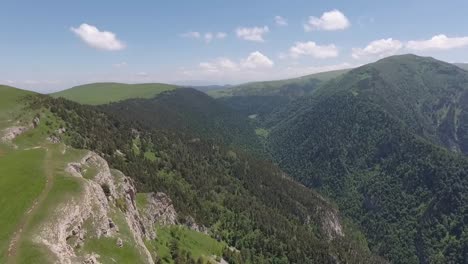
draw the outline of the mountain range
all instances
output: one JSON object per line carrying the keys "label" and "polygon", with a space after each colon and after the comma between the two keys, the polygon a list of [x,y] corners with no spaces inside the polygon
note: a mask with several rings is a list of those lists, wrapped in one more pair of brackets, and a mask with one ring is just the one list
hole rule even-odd
{"label": "mountain range", "polygon": [[139,84],[99,83],[80,86],[50,95],[43,95],[0,85],[0,186],[2,215],[9,217],[0,219],[0,262],[7,263],[236,263],[466,263],[468,259],[468,74],[464,64],[450,64],[427,57],[399,54],[357,68],[316,74],[288,80],[251,83],[235,86],[196,89],[164,84]]}

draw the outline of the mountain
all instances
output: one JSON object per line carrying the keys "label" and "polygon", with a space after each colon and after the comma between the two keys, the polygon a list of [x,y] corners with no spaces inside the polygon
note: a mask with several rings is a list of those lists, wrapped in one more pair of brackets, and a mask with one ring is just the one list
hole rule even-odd
{"label": "mountain", "polygon": [[461,68],[465,70],[468,70],[468,63],[456,63],[453,65],[457,65],[456,66]]}
{"label": "mountain", "polygon": [[148,127],[155,129],[175,131],[186,134],[207,139],[212,139],[220,143],[244,149],[248,149],[260,154],[261,150],[261,146],[252,126],[249,123],[246,116],[240,114],[226,107],[204,93],[191,88],[181,88],[165,92],[151,99],[132,99],[106,105],[101,108],[105,111],[130,120],[135,118]]}
{"label": "mountain", "polygon": [[[1,118],[0,145],[0,187],[3,195],[0,199],[0,212],[3,216],[0,227],[0,262],[9,263],[196,263],[212,263],[226,260],[230,263],[386,263],[381,259],[371,254],[360,231],[324,197],[292,180],[275,165],[247,152],[235,149],[209,138],[196,138],[197,131],[178,131],[141,115],[122,115],[118,107],[83,105],[63,99],[40,95],[0,86],[0,98],[7,98],[9,103],[0,105]],[[174,98],[199,100],[201,110],[206,102],[217,111],[223,111],[217,103],[210,102],[192,89],[164,93],[147,102],[131,100],[126,109],[142,105],[161,109]],[[171,111],[187,111],[182,105]],[[115,105],[124,106],[123,101]]]}
{"label": "mountain", "polygon": [[112,102],[116,102],[132,98],[151,98],[162,92],[175,89],[177,88],[177,86],[166,84],[155,83],[141,84],[106,83],[95,83],[78,86],[52,94],[53,97],[61,97],[84,104],[93,105],[99,105]]}
{"label": "mountain", "polygon": [[372,251],[394,263],[465,263],[468,258],[468,232],[466,220],[468,213],[468,161],[466,157],[466,139],[468,135],[466,114],[468,82],[468,73],[453,65],[432,59],[410,55],[402,55],[383,59],[377,62],[357,68],[321,86],[311,96],[299,98],[269,117],[262,129],[268,132],[267,140],[269,149],[274,159],[282,169],[307,186],[316,189],[337,202],[340,209],[356,223],[365,233]]}
{"label": "mountain", "polygon": [[209,91],[210,95],[216,98],[220,97],[241,96],[267,96],[280,95],[290,97],[296,97],[308,94],[310,94],[319,84],[339,76],[350,70],[346,69],[344,70],[340,70],[318,73],[296,78],[284,80],[274,81],[257,82],[249,83],[218,90]]}

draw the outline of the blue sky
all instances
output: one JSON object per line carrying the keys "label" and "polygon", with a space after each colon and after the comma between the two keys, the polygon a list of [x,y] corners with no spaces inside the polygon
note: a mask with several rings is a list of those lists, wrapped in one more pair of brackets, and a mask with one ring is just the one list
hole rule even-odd
{"label": "blue sky", "polygon": [[409,53],[435,57],[450,62],[468,62],[468,1],[457,0],[451,1],[304,1],[300,0],[278,1],[230,1],[214,0],[192,1],[115,1],[2,0],[0,4],[0,83],[43,92],[60,90],[79,84],[101,81],[114,81],[134,83],[145,82],[159,82],[205,84],[221,84],[294,77],[316,72],[360,65],[392,54]]}

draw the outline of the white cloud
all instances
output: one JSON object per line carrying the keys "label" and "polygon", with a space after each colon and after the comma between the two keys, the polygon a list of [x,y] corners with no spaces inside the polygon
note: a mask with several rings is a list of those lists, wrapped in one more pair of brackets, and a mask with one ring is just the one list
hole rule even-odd
{"label": "white cloud", "polygon": [[242,39],[250,41],[260,42],[264,42],[264,40],[263,35],[269,32],[269,28],[266,26],[262,27],[257,27],[245,28],[247,27],[241,28],[237,28],[236,31],[237,36]]}
{"label": "white cloud", "polygon": [[191,32],[182,33],[180,36],[184,38],[191,38],[198,39],[202,36],[201,35],[199,32],[193,31],[189,31]]}
{"label": "white cloud", "polygon": [[348,28],[350,25],[348,18],[340,11],[336,9],[328,12],[324,12],[320,18],[313,16],[309,17],[309,21],[304,26],[305,31],[309,32],[315,30],[324,30],[328,31],[341,30]]}
{"label": "white cloud", "polygon": [[256,51],[249,54],[247,58],[243,59],[242,58],[239,62],[235,62],[229,59],[224,57],[218,58],[209,62],[203,62],[198,65],[201,70],[200,74],[204,75],[209,74],[223,75],[227,74],[238,73],[246,72],[252,69],[268,69],[274,67],[274,62],[266,56],[258,51]]}
{"label": "white cloud", "polygon": [[207,43],[209,43],[215,39],[223,39],[227,37],[227,34],[223,32],[212,33],[212,32],[201,33],[196,31],[191,31],[179,35],[184,38],[198,39],[202,39]]}
{"label": "white cloud", "polygon": [[229,71],[236,71],[239,69],[238,65],[234,62],[227,58],[222,57],[215,60],[211,62],[203,62],[199,64],[199,67],[203,70],[209,73],[217,73]]}
{"label": "white cloud", "polygon": [[389,56],[394,54],[404,47],[402,41],[392,39],[391,37],[387,39],[382,39],[373,41],[369,43],[366,47],[362,48],[352,48],[352,57],[355,59],[359,59],[371,57],[382,57]]}
{"label": "white cloud", "polygon": [[251,53],[250,53],[248,57],[244,60],[241,61],[241,66],[245,68],[253,69],[258,68],[270,68],[274,66],[274,62],[266,56],[259,52],[260,51],[256,51]]}
{"label": "white cloud", "polygon": [[274,19],[276,24],[280,26],[284,26],[288,25],[288,23],[286,19],[281,16],[275,16],[275,18]]}
{"label": "white cloud", "polygon": [[339,53],[338,48],[334,44],[326,45],[321,46],[312,41],[307,42],[298,42],[290,48],[289,53],[292,58],[297,58],[301,56],[306,55],[321,59],[337,57]]}
{"label": "white cloud", "polygon": [[209,33],[205,33],[204,35],[204,38],[207,43],[210,43],[211,42],[213,38],[213,34],[208,32]]}
{"label": "white cloud", "polygon": [[77,28],[71,28],[71,31],[75,33],[78,37],[88,45],[94,48],[103,50],[112,51],[122,50],[126,47],[124,43],[119,40],[114,33],[106,31],[101,31],[95,26],[84,23]]}
{"label": "white cloud", "polygon": [[216,38],[219,39],[223,39],[227,37],[227,34],[224,32],[219,32],[216,34]]}
{"label": "white cloud", "polygon": [[406,48],[413,50],[417,50],[421,51],[426,50],[445,50],[457,48],[464,47],[468,46],[468,37],[448,37],[444,34],[440,34],[435,36],[428,40],[424,40],[410,41],[406,44]]}

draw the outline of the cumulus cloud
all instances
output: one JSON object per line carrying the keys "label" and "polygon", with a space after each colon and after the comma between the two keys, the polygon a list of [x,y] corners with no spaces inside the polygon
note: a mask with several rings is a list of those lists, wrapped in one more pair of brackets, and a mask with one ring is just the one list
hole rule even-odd
{"label": "cumulus cloud", "polygon": [[197,39],[202,39],[207,43],[209,43],[215,39],[223,39],[227,37],[227,34],[223,32],[212,33],[212,32],[201,33],[196,31],[190,31],[179,35],[184,38]]}
{"label": "cumulus cloud", "polygon": [[401,41],[392,39],[393,38],[382,39],[373,41],[369,43],[366,47],[362,48],[352,48],[352,57],[355,59],[359,59],[373,57],[379,57],[379,58],[392,55],[399,51],[399,50],[403,48],[403,44]]}
{"label": "cumulus cloud", "polygon": [[259,42],[264,42],[264,40],[263,35],[269,32],[269,28],[266,26],[262,27],[253,27],[249,28],[245,27],[241,27],[236,29],[236,33],[239,38],[250,41]]}
{"label": "cumulus cloud", "polygon": [[413,50],[421,51],[428,50],[445,50],[457,48],[464,47],[468,46],[468,37],[448,37],[444,34],[440,34],[435,36],[428,40],[422,40],[410,41],[406,44],[406,48]]}
{"label": "cumulus cloud", "polygon": [[231,74],[237,72],[245,72],[252,69],[266,69],[274,67],[274,62],[269,58],[260,52],[256,51],[249,54],[246,58],[239,60],[239,62],[235,62],[227,58],[223,57],[207,62],[203,62],[199,64],[199,68],[202,70],[201,74],[219,74],[217,75]]}
{"label": "cumulus cloud", "polygon": [[288,25],[288,23],[286,19],[281,16],[275,16],[275,18],[274,19],[276,24],[280,26],[284,26]]}
{"label": "cumulus cloud", "polygon": [[310,16],[308,22],[304,26],[305,31],[322,30],[328,31],[341,30],[348,28],[350,25],[348,18],[340,11],[336,9],[328,12],[324,12],[320,18],[312,16]]}
{"label": "cumulus cloud", "polygon": [[319,45],[312,41],[307,42],[298,42],[290,48],[289,53],[292,58],[297,58],[305,55],[320,59],[337,57],[339,53],[338,48],[334,44],[326,45]]}
{"label": "cumulus cloud", "polygon": [[216,73],[230,71],[235,71],[239,70],[239,66],[234,62],[227,58],[222,57],[210,62],[203,62],[199,64],[199,67],[203,70],[209,73]]}
{"label": "cumulus cloud", "polygon": [[251,69],[260,68],[270,68],[274,66],[274,62],[266,56],[259,52],[260,51],[256,51],[251,53],[250,53],[248,57],[244,60],[242,60],[241,65],[242,67]]}
{"label": "cumulus cloud", "polygon": [[223,39],[227,37],[227,34],[224,32],[219,32],[216,34],[216,38],[219,39]]}
{"label": "cumulus cloud", "polygon": [[80,39],[88,45],[94,48],[102,50],[113,51],[123,50],[126,47],[124,43],[118,39],[114,33],[107,31],[101,31],[95,26],[84,23],[77,28],[71,28],[71,31],[77,35]]}

